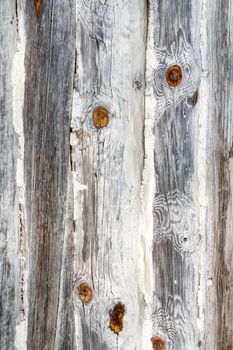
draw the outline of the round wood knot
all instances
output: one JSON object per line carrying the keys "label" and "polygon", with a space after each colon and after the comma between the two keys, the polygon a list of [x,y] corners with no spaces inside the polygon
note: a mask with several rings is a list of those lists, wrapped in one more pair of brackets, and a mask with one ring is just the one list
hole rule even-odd
{"label": "round wood knot", "polygon": [[165,344],[160,337],[156,336],[151,339],[153,346],[153,350],[165,350]]}
{"label": "round wood knot", "polygon": [[87,284],[86,283],[82,283],[77,287],[78,291],[79,297],[82,302],[87,304],[90,303],[90,302],[92,298],[92,293],[93,295],[91,287]]}
{"label": "round wood knot", "polygon": [[109,122],[109,112],[103,107],[97,107],[93,112],[92,119],[95,126],[98,129],[102,128],[107,126]]}
{"label": "round wood knot", "polygon": [[177,65],[173,65],[173,66],[168,67],[165,74],[166,76],[166,80],[168,85],[174,87],[179,86],[182,80],[182,71],[181,67]]}
{"label": "round wood knot", "polygon": [[110,321],[109,326],[112,331],[116,334],[118,335],[122,330],[123,328],[123,319],[125,312],[125,306],[120,303],[118,303],[111,309],[109,313],[110,317]]}

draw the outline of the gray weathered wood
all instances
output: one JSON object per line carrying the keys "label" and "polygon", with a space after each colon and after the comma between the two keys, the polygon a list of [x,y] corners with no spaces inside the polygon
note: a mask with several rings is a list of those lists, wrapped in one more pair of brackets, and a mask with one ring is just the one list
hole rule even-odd
{"label": "gray weathered wood", "polygon": [[[143,318],[141,314],[144,307],[143,295],[139,286],[138,261],[140,253],[140,237],[142,233],[140,225],[141,210],[140,197],[144,155],[143,142],[144,116],[144,76],[146,41],[146,4],[143,0],[117,1],[81,1],[77,3],[78,30],[77,35],[77,68],[74,97],[71,141],[72,149],[72,167],[74,190],[75,259],[75,277],[77,286],[82,282],[88,283],[93,291],[93,298],[88,305],[82,304],[77,293],[75,296],[76,316],[79,333],[77,341],[78,349],[127,349],[140,348]],[[119,302],[125,306],[126,312],[123,319],[123,330],[117,335],[109,328],[110,310]],[[99,105],[109,110],[109,124],[104,128],[97,130],[92,120],[92,113]]]}
{"label": "gray weathered wood", "polygon": [[[153,322],[153,335],[161,337],[168,349],[232,349],[233,316],[232,269],[233,265],[232,252],[231,222],[232,206],[231,201],[232,185],[230,180],[232,170],[230,162],[232,142],[231,79],[231,70],[230,61],[232,57],[230,37],[231,12],[230,3],[219,4],[206,1],[182,1],[178,3],[162,0],[152,3],[151,12],[150,41],[154,40],[150,54],[150,75],[149,88],[154,94],[154,151],[155,195],[153,199],[153,223],[154,245],[153,249],[154,283]],[[179,64],[183,71],[183,81],[178,87],[169,87],[165,77],[165,70],[172,64]],[[148,115],[151,119],[153,108]],[[153,97],[149,97],[148,102],[153,101]]]}
{"label": "gray weathered wood", "polygon": [[[200,232],[198,219],[199,209],[199,202],[198,163],[194,152],[198,153],[199,142],[198,129],[198,120],[199,116],[195,98],[198,93],[198,88],[201,72],[199,49],[200,45],[200,14],[199,1],[181,1],[177,2],[162,0],[157,0],[151,6],[149,31],[150,29],[151,56],[149,88],[153,91],[154,107],[150,112],[149,117],[154,119],[154,157],[155,191],[153,202],[153,256],[154,278],[154,298],[152,310],[153,336],[160,337],[165,344],[167,349],[197,349],[202,341],[200,330],[198,326],[198,291],[201,286],[199,278],[201,237],[204,232]],[[174,87],[168,85],[166,78],[166,70],[173,65],[179,65],[182,70],[182,80],[180,85]]]}
{"label": "gray weathered wood", "polygon": [[[232,1],[188,0],[68,0],[1,0],[0,5],[0,147],[1,151],[0,176],[0,350],[148,350],[233,350],[233,280],[232,191],[233,187],[232,54]],[[167,69],[174,64],[182,69],[181,83],[175,86],[169,85]],[[106,125],[99,129],[97,108],[102,108],[99,122]]]}
{"label": "gray weathered wood", "polygon": [[0,55],[0,152],[1,156],[0,167],[0,282],[0,348],[10,350],[14,348],[16,316],[19,311],[16,303],[19,281],[18,269],[19,259],[17,252],[17,240],[18,238],[16,226],[17,221],[16,214],[17,201],[16,174],[17,140],[14,130],[13,123],[13,96],[11,76],[13,68],[13,56],[15,48],[16,30],[14,17],[15,13],[14,1],[1,1],[0,10],[0,48],[1,46]]}
{"label": "gray weathered wood", "polygon": [[216,2],[212,4],[208,3],[208,16],[206,16],[206,24],[208,28],[207,41],[207,63],[206,67],[207,73],[208,99],[207,152],[207,176],[208,212],[206,236],[207,250],[207,277],[209,281],[205,311],[208,317],[206,332],[206,349],[233,349],[233,240],[232,229],[233,207],[232,201],[233,189],[233,151],[233,101],[232,78],[232,66],[233,52],[232,48],[233,12],[231,0],[223,3]]}
{"label": "gray weathered wood", "polygon": [[24,163],[25,183],[25,227],[28,237],[28,319],[27,349],[74,349],[74,324],[72,296],[72,229],[69,202],[69,139],[72,99],[73,76],[75,57],[75,5],[74,1],[65,2],[61,0],[51,1],[45,1],[40,12],[36,18],[34,3],[28,0],[25,7],[26,56],[25,61],[25,92],[23,117],[24,121],[25,155]]}

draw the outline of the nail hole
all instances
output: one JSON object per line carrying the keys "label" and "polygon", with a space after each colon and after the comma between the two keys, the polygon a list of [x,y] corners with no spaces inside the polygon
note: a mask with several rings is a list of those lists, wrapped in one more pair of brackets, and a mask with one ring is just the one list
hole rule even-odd
{"label": "nail hole", "polygon": [[82,283],[78,286],[77,290],[78,290],[79,297],[82,302],[87,304],[90,303],[90,302],[92,298],[92,293],[93,295],[91,287],[87,284],[86,283]]}
{"label": "nail hole", "polygon": [[188,97],[187,101],[190,105],[195,106],[198,100],[198,91],[195,91],[193,95]]}
{"label": "nail hole", "polygon": [[142,85],[143,86],[141,81],[135,80],[137,81],[133,81],[133,87],[134,87],[136,91],[140,91],[142,89]]}
{"label": "nail hole", "polygon": [[102,128],[107,126],[109,122],[109,112],[103,107],[97,107],[93,112],[92,119],[95,126],[98,129]]}
{"label": "nail hole", "polygon": [[110,317],[110,321],[109,326],[112,331],[116,334],[118,335],[122,330],[123,328],[123,319],[125,312],[125,308],[123,304],[119,303],[112,308],[109,313]]}
{"label": "nail hole", "polygon": [[182,71],[181,67],[177,65],[173,65],[168,68],[165,73],[166,79],[167,82],[169,86],[175,87],[179,85],[181,85],[180,84],[182,80]]}
{"label": "nail hole", "polygon": [[153,346],[153,350],[165,350],[165,344],[160,337],[156,336],[152,338],[151,339]]}

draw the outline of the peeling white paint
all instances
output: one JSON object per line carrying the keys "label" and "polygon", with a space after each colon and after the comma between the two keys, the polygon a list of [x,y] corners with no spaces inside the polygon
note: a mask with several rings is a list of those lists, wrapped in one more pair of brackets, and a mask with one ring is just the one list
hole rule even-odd
{"label": "peeling white paint", "polygon": [[153,197],[155,190],[154,157],[154,138],[153,134],[154,116],[154,98],[152,86],[150,82],[152,75],[152,70],[154,66],[154,50],[149,43],[153,42],[153,27],[154,19],[152,5],[150,2],[150,7],[148,10],[148,32],[146,58],[146,74],[145,79],[147,83],[145,98],[145,132],[144,136],[145,148],[145,153],[143,179],[141,191],[142,209],[143,207],[142,218],[142,234],[140,248],[141,248],[139,264],[139,279],[140,287],[143,292],[145,300],[145,312],[142,336],[142,350],[152,349],[151,339],[153,335],[152,313],[153,299],[153,287],[154,282],[153,277],[152,247],[153,239],[153,224],[152,209]]}
{"label": "peeling white paint", "polygon": [[15,346],[17,350],[27,350],[27,345],[26,341],[27,337],[27,320],[25,319],[16,325],[15,343]]}
{"label": "peeling white paint", "polygon": [[[23,15],[24,11],[22,0],[17,0],[17,7],[18,17],[17,19],[18,33],[16,45],[16,51],[14,55],[12,76],[13,94],[13,123],[14,129],[18,137],[17,171],[16,176],[16,182],[18,187],[19,203],[23,211],[25,201],[24,194],[25,189],[24,176],[24,141],[23,118],[24,87],[25,79],[25,69],[24,62],[25,56],[26,38],[24,26],[24,19]],[[25,262],[25,256],[24,246],[26,237],[20,237],[21,241],[19,242],[20,250],[20,263],[19,270],[21,281],[20,292],[23,287],[23,294],[24,305],[20,304],[18,307],[21,311],[22,307],[24,311],[20,316],[21,320],[16,325],[15,344],[16,349],[21,350],[27,350],[27,345],[26,341],[27,337],[27,319],[25,318],[27,298],[27,287],[26,289],[27,281],[27,270]],[[22,212],[22,220],[24,220],[24,215]],[[18,225],[23,224],[19,221]],[[20,230],[19,225],[17,229]]]}
{"label": "peeling white paint", "polygon": [[206,78],[208,73],[208,68],[207,45],[208,41],[207,34],[207,5],[206,0],[203,0],[200,27],[200,44],[202,72],[203,72],[198,93],[198,120],[197,151],[197,159],[196,159],[198,183],[198,198],[197,198],[199,206],[199,231],[201,238],[201,249],[199,249],[198,259],[199,269],[199,277],[198,300],[199,313],[197,321],[197,325],[204,340],[205,324],[205,317],[204,313],[205,303],[205,290],[206,272],[203,267],[206,266],[205,255],[205,242],[206,226],[207,204],[208,201],[207,196],[207,143],[206,135],[208,126],[208,87]]}
{"label": "peeling white paint", "polygon": [[16,51],[14,57],[12,77],[13,93],[13,123],[15,131],[18,136],[18,142],[19,148],[18,148],[17,171],[17,186],[22,187],[24,183],[24,172],[23,168],[24,148],[23,118],[23,109],[24,93],[25,71],[24,61],[25,55],[26,38],[24,28],[24,22],[22,5],[20,1],[18,1],[18,36],[16,46]]}

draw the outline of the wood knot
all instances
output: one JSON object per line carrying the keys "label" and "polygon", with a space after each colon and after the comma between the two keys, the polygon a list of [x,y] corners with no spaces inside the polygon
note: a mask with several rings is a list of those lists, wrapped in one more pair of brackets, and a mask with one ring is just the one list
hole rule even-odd
{"label": "wood knot", "polygon": [[102,128],[107,126],[109,122],[109,112],[103,107],[97,107],[93,112],[92,119],[95,126],[98,129]]}
{"label": "wood knot", "polygon": [[153,350],[165,350],[165,344],[160,337],[156,336],[152,338],[151,339],[153,346]]}
{"label": "wood knot", "polygon": [[173,65],[173,66],[168,67],[165,74],[167,83],[170,86],[174,87],[179,86],[182,80],[182,71],[181,67],[177,65]]}
{"label": "wood knot", "polygon": [[43,4],[43,0],[34,0],[35,8],[37,19],[39,19],[42,9]]}
{"label": "wood knot", "polygon": [[122,330],[123,328],[123,319],[125,312],[125,306],[120,303],[118,303],[111,309],[109,313],[110,317],[110,321],[109,326],[112,331],[116,334],[118,335]]}
{"label": "wood knot", "polygon": [[93,295],[91,287],[87,284],[86,283],[82,283],[78,286],[77,290],[78,290],[79,297],[82,302],[87,304],[90,303],[90,302],[92,298],[92,293]]}

